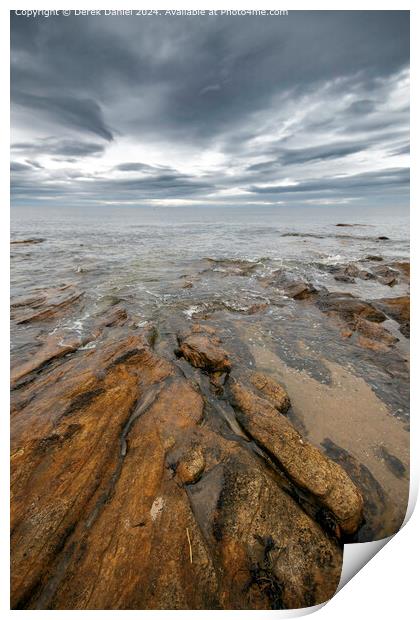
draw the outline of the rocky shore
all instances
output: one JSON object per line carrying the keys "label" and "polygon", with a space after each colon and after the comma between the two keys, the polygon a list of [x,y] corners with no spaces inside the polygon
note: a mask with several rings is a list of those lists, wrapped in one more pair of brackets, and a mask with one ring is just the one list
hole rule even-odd
{"label": "rocky shore", "polygon": [[[244,345],[252,336],[254,314],[262,317],[268,306],[291,300],[326,318],[338,340],[370,354],[385,356],[391,368],[398,367],[397,343],[409,335],[409,297],[389,297],[366,301],[345,292],[332,292],[279,270],[258,280],[268,299],[244,313],[244,324],[232,326],[217,320],[217,311],[178,316],[170,326],[148,321],[140,324],[121,301],[94,316],[88,330],[83,333],[62,329],[60,321],[70,313],[77,316],[85,302],[83,291],[74,283],[37,291],[12,300],[11,319],[19,328],[36,329],[36,346],[28,349],[12,363],[11,457],[12,523],[12,607],[18,609],[287,609],[317,605],[333,596],[341,576],[343,542],[378,538],[398,528],[402,515],[392,510],[382,484],[352,451],[334,441],[348,422],[329,412],[329,402],[339,402],[327,384],[322,397],[325,419],[331,419],[331,434],[307,429],[300,413],[302,405],[316,421],[318,403],[305,404],[304,394],[311,377],[295,378],[290,368],[281,381],[282,362],[262,347]],[[335,271],[337,278],[382,278],[381,284],[392,287],[394,281],[410,277],[406,262],[364,272],[347,265]],[[382,443],[376,453],[392,482],[407,478],[406,465]],[[405,447],[402,422],[372,405],[372,415],[379,434],[395,428],[395,438]],[[246,277],[255,268],[244,261],[226,262],[218,276]],[[193,290],[200,278],[214,275],[215,265],[210,263],[206,275],[188,275],[179,286]]]}

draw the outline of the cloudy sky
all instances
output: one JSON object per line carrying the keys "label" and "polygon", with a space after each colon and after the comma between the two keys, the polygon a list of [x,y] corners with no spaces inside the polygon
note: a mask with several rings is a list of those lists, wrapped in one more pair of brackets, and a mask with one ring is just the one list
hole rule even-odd
{"label": "cloudy sky", "polygon": [[392,11],[375,12],[292,12],[282,17],[135,17],[12,17],[12,149],[11,153],[12,205],[194,205],[341,204],[406,206],[409,200],[409,13]]}

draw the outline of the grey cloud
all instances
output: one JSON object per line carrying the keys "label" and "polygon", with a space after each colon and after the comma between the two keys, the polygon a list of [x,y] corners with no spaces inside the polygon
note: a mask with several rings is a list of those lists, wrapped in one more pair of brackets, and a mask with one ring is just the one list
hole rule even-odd
{"label": "grey cloud", "polygon": [[94,134],[108,141],[113,140],[113,133],[107,126],[104,120],[101,108],[95,100],[88,98],[80,98],[68,96],[60,96],[56,95],[46,96],[36,95],[23,92],[15,92],[13,99],[14,103],[33,110],[37,110],[64,125],[82,131]]}
{"label": "grey cloud", "polygon": [[368,114],[375,109],[375,102],[368,99],[361,99],[363,100],[353,101],[347,109],[350,113],[361,114],[361,115]]}
{"label": "grey cloud", "polygon": [[[59,115],[62,123],[80,123],[80,102],[65,103],[56,99],[61,88],[67,93],[83,92],[85,97],[98,105],[107,104],[112,109],[110,123],[119,123],[121,130],[141,133],[159,129],[162,134],[187,132],[191,139],[210,139],[228,125],[259,109],[263,109],[275,94],[294,90],[308,92],[320,81],[358,74],[356,80],[370,85],[373,79],[389,75],[405,65],[409,54],[408,27],[410,13],[394,11],[291,11],[287,18],[253,17],[177,18],[162,17],[149,19],[78,17],[66,18],[59,16],[44,21],[34,20],[33,33],[25,18],[14,17],[12,36],[12,94],[16,99],[21,91],[33,93],[37,105]],[[109,140],[110,129],[106,123],[86,123],[99,134]],[[119,116],[119,108],[128,96],[134,102],[126,115]],[[34,56],[25,68],[20,51]],[[199,96],[210,87],[210,97]],[[159,96],[163,84],[165,97]],[[158,96],[159,105],[152,106]]]}
{"label": "grey cloud", "polygon": [[35,160],[33,160],[26,159],[25,162],[34,168],[41,169],[45,168],[40,163]]}
{"label": "grey cloud", "polygon": [[207,86],[206,86],[200,90],[200,95],[203,95],[210,92],[218,91],[221,89],[221,85],[219,84],[211,84]]}
{"label": "grey cloud", "polygon": [[337,192],[365,189],[381,190],[384,186],[389,187],[403,187],[408,185],[409,181],[409,168],[396,168],[394,169],[388,169],[376,172],[371,172],[332,178],[315,179],[293,185],[282,185],[265,187],[251,186],[249,191],[259,194],[269,194],[312,193],[322,193],[334,191]]}
{"label": "grey cloud", "polygon": [[[135,200],[142,201],[157,198],[166,198],[204,196],[214,190],[214,185],[205,181],[201,181],[192,176],[174,173],[156,174],[156,170],[148,176],[112,179],[87,173],[82,170],[58,170],[51,173],[48,185],[40,183],[40,179],[35,177],[27,178],[15,178],[12,184],[12,194],[15,198],[32,197],[37,200],[47,196],[61,195],[65,198],[69,196],[73,198],[77,196],[83,201],[100,201],[101,197],[118,202],[131,201]],[[73,180],[70,188],[67,183],[63,185],[63,181]],[[21,171],[19,165],[16,171]]]}
{"label": "grey cloud", "polygon": [[12,161],[10,164],[10,168],[11,172],[21,172],[29,170],[31,170],[32,166],[28,164],[24,164],[19,162]]}
{"label": "grey cloud", "polygon": [[332,143],[328,144],[298,149],[283,149],[277,159],[248,166],[248,170],[253,171],[267,170],[280,164],[288,165],[297,164],[301,164],[313,161],[336,159],[342,158],[355,153],[365,150],[369,147],[369,143]]}
{"label": "grey cloud", "polygon": [[114,169],[125,172],[142,171],[148,171],[146,172],[155,171],[161,171],[163,167],[154,167],[147,164],[142,163],[138,162],[125,162],[117,165]]}
{"label": "grey cloud", "polygon": [[[290,11],[288,17],[207,17],[201,18],[61,17],[29,19],[12,15],[11,58],[11,90],[14,127],[26,138],[11,145],[17,166],[12,170],[13,202],[58,198],[64,201],[145,201],[155,198],[205,198],[234,189],[249,190],[256,199],[285,194],[290,201],[303,194],[309,198],[323,193],[376,194],[389,201],[391,191],[406,197],[409,177],[400,172],[378,173],[376,168],[390,168],[389,157],[407,154],[409,111],[404,99],[398,108],[389,96],[409,65],[409,11]],[[42,171],[38,159],[41,155],[63,165],[59,171],[42,160]],[[79,161],[94,155],[103,175],[99,176],[89,160]],[[123,140],[129,143],[126,157],[135,161],[121,161]],[[291,179],[296,185],[282,186],[283,179]],[[153,165],[147,162],[147,152],[153,152]],[[357,159],[365,172],[354,166]],[[137,162],[135,144],[140,146]]]}
{"label": "grey cloud", "polygon": [[407,144],[403,146],[392,151],[391,150],[391,155],[394,156],[405,155],[409,155],[410,153],[410,144]]}
{"label": "grey cloud", "polygon": [[11,147],[13,151],[38,154],[59,155],[65,157],[81,157],[102,154],[105,149],[105,145],[98,143],[87,142],[71,139],[62,139],[58,140],[48,136],[47,138],[30,142],[22,142],[14,143]]}

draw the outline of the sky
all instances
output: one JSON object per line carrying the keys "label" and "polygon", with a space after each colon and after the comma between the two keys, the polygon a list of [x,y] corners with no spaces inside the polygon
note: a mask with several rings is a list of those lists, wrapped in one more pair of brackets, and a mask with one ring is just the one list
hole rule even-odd
{"label": "sky", "polygon": [[190,205],[339,205],[407,207],[409,199],[409,11],[289,11],[288,16],[154,16],[146,17],[76,16],[30,17],[11,15],[11,205],[52,205],[56,206],[123,205],[175,206]]}

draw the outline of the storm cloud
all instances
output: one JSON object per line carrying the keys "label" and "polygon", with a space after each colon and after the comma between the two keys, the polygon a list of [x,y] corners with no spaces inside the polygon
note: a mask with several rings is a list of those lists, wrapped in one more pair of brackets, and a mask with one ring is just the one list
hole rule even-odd
{"label": "storm cloud", "polygon": [[390,204],[401,207],[408,203],[409,170],[409,11],[290,11],[287,16],[217,16],[185,17],[160,15],[147,17],[63,16],[28,18],[11,13],[12,201],[15,205],[58,204],[296,204],[327,203]]}

